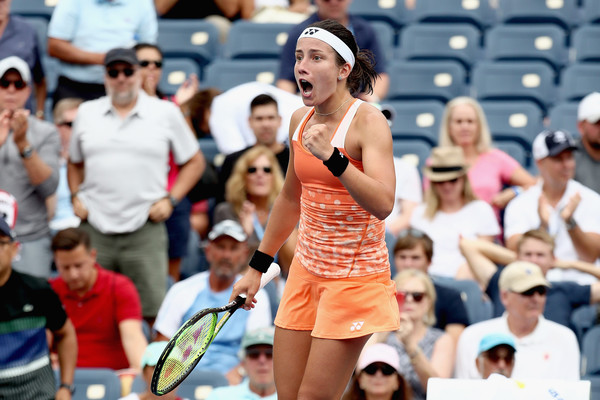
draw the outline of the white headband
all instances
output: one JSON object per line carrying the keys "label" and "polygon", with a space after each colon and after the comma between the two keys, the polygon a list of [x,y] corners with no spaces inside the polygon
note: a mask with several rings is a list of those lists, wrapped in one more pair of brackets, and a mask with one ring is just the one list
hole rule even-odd
{"label": "white headband", "polygon": [[298,40],[302,38],[312,38],[320,40],[331,46],[341,57],[353,67],[355,63],[355,58],[350,48],[340,39],[335,35],[324,29],[315,27],[307,27],[302,33],[299,37]]}

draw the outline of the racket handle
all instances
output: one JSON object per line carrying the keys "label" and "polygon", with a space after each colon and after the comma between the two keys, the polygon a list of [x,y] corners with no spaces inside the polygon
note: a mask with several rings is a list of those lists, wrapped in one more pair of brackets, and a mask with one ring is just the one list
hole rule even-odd
{"label": "racket handle", "polygon": [[[273,279],[280,274],[280,266],[276,263],[272,263],[267,271],[262,275],[259,290],[263,288]],[[245,299],[246,298],[246,294],[240,294],[240,298],[241,297]]]}

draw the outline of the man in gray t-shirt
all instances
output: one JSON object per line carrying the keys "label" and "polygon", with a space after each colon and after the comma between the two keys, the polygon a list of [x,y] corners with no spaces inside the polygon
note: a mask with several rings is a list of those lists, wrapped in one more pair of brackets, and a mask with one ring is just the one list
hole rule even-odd
{"label": "man in gray t-shirt", "polygon": [[582,138],[578,144],[579,151],[575,152],[576,168],[574,179],[597,192],[600,193],[600,179],[597,178],[600,173],[600,92],[593,92],[584,97],[580,103],[578,109],[578,129]]}

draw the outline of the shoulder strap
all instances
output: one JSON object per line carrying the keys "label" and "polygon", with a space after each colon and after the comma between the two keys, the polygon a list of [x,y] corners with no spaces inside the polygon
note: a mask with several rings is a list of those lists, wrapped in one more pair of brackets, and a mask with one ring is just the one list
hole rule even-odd
{"label": "shoulder strap", "polygon": [[344,148],[345,138],[347,134],[350,125],[359,107],[363,102],[362,100],[356,99],[348,109],[344,117],[337,128],[331,141],[331,144],[335,147]]}

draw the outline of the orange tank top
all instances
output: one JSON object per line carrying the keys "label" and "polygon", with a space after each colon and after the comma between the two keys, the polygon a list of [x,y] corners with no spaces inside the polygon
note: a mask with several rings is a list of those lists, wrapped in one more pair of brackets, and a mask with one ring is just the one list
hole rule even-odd
{"label": "orange tank top", "polygon": [[[358,205],[338,179],[334,177],[323,163],[303,147],[301,134],[314,112],[313,107],[303,118],[292,138],[292,144],[294,151],[294,169],[302,185],[298,239],[295,253],[295,257],[302,266],[315,275],[327,278],[340,278],[362,276],[386,271],[390,268],[387,248],[385,242],[385,228],[384,221],[378,219]],[[357,169],[363,171],[362,162],[349,157],[344,147],[345,139],[350,125],[362,101],[357,98],[349,107],[331,139],[331,144],[339,149]]]}

